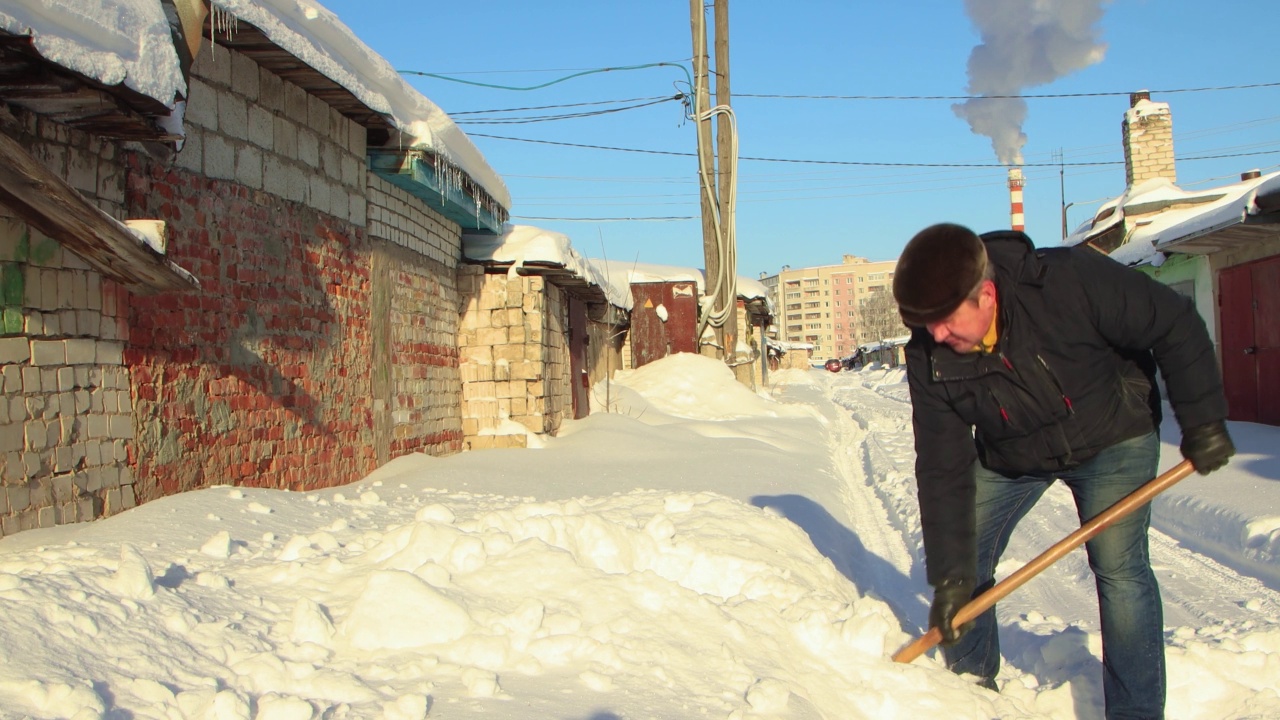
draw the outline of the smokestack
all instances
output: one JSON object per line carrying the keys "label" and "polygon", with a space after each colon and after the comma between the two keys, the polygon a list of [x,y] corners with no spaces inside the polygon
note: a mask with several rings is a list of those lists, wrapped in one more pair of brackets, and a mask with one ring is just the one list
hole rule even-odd
{"label": "smokestack", "polygon": [[1008,186],[1010,197],[1010,208],[1011,226],[1013,230],[1021,231],[1025,229],[1024,219],[1023,196],[1024,179],[1021,169],[1016,167],[1008,169]]}

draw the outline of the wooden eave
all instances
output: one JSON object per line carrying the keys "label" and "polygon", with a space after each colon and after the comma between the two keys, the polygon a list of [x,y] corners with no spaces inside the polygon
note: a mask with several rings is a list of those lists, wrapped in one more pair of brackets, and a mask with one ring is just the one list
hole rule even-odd
{"label": "wooden eave", "polygon": [[368,107],[352,93],[305,62],[278,46],[257,27],[241,19],[236,20],[234,31],[229,32],[213,31],[213,12],[205,18],[204,38],[213,37],[216,44],[236,51],[252,59],[259,65],[320,99],[343,115],[364,127],[367,133],[367,144],[371,147],[380,146],[391,140],[395,127],[388,117]]}
{"label": "wooden eave", "polygon": [[123,85],[109,86],[44,59],[35,48],[31,37],[0,31],[0,102],[21,107],[31,112],[76,129],[108,139],[142,141],[174,141],[178,139],[159,126],[158,119],[170,115],[170,109],[164,104]]}
{"label": "wooden eave", "polygon": [[105,276],[116,280],[133,292],[143,294],[169,290],[184,290],[200,285],[192,275],[152,248],[120,222],[90,202],[76,190],[33,158],[18,141],[0,131],[0,202],[11,209],[26,222],[72,251]]}
{"label": "wooden eave", "polygon": [[766,325],[773,321],[772,315],[769,311],[767,301],[763,298],[753,298],[749,300],[744,300],[743,306],[751,321],[751,325]]}
{"label": "wooden eave", "polygon": [[1165,242],[1156,247],[1157,250],[1186,254],[1210,254],[1226,250],[1255,244],[1267,240],[1280,239],[1280,214],[1250,215],[1242,221],[1234,221],[1221,227],[1208,229],[1202,232]]}
{"label": "wooden eave", "polygon": [[1226,222],[1216,227],[1207,228],[1192,234],[1161,243],[1156,246],[1156,250],[1188,254],[1209,254],[1280,238],[1280,191],[1259,195],[1253,201],[1259,212]]}

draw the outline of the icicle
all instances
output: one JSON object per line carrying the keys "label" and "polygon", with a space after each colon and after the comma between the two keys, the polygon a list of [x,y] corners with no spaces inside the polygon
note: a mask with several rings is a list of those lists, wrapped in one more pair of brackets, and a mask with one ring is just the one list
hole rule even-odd
{"label": "icicle", "polygon": [[210,10],[210,34],[209,38],[211,51],[215,41],[215,35],[220,32],[228,42],[238,30],[238,18],[229,10],[216,3],[212,3]]}

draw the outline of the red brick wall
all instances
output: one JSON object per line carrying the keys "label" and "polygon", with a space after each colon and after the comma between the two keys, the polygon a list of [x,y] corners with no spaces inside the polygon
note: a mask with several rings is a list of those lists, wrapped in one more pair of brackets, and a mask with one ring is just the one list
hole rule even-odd
{"label": "red brick wall", "polygon": [[125,205],[130,216],[162,218],[169,224],[169,259],[192,272],[203,285],[193,292],[127,297],[129,336],[125,354],[135,401],[135,443],[131,450],[140,501],[221,483],[300,490],[339,485],[359,479],[375,467],[370,377],[369,248],[364,232],[350,223],[261,191],[157,165],[141,155],[131,155]]}

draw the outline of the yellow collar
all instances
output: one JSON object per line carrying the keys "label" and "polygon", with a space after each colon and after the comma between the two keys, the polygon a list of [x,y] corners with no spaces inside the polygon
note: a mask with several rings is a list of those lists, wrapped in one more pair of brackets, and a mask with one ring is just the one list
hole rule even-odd
{"label": "yellow collar", "polygon": [[994,306],[993,318],[989,327],[983,338],[975,348],[975,351],[990,353],[994,351],[998,340],[998,322],[999,314],[997,301]]}

